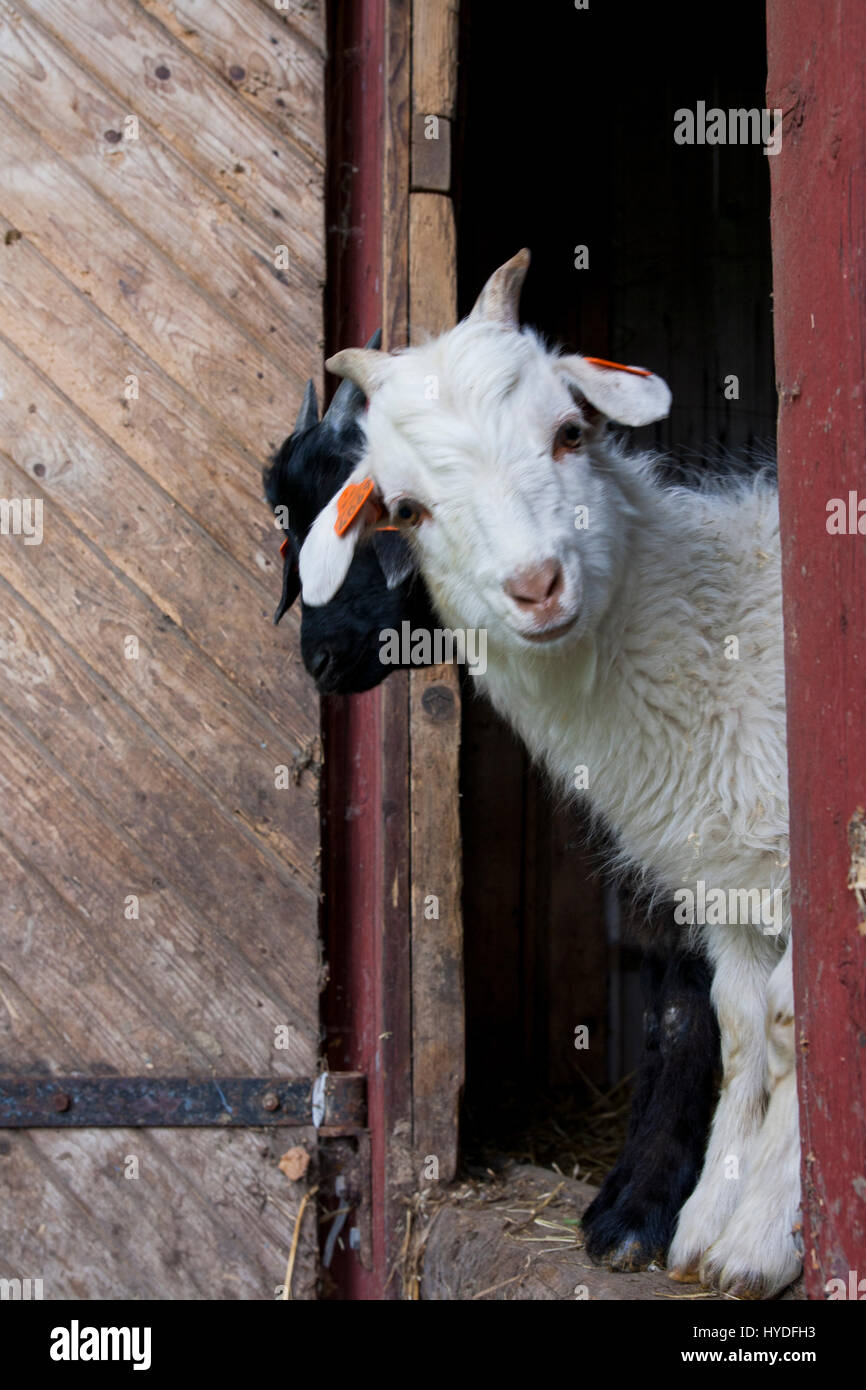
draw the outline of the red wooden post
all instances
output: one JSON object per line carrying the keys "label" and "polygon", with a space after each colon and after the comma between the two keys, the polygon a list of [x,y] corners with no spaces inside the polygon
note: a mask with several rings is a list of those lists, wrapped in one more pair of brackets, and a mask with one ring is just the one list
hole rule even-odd
{"label": "red wooden post", "polygon": [[[360,1070],[366,1074],[369,1130],[372,1267],[366,1269],[351,1251],[336,1255],[330,1272],[344,1299],[374,1300],[401,1297],[401,1280],[394,1271],[405,1227],[405,1211],[395,1171],[404,1171],[411,1138],[411,1037],[409,905],[408,692],[406,676],[395,674],[383,685],[363,695],[325,700],[322,719],[325,752],[324,811],[325,894],[324,921],[330,976],[324,1007],[330,1070]],[[353,5],[332,5],[329,41],[328,352],[364,342],[383,321],[383,251],[387,210],[384,199],[386,114],[391,97],[388,84],[388,0],[359,0]]]}
{"label": "red wooden post", "polygon": [[809,1297],[824,1298],[826,1280],[866,1274],[866,917],[852,881],[866,882],[866,746],[866,537],[855,533],[829,534],[827,508],[832,499],[866,498],[866,255],[866,9],[861,0],[768,0],[768,106],[784,111],[782,150],[771,160],[776,358],[779,395],[779,463],[784,575],[798,1056],[803,1150],[806,1274]]}

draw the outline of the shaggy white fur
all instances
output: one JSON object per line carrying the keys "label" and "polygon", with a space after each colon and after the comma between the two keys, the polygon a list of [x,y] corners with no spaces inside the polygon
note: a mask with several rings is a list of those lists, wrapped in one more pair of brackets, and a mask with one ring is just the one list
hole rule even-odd
{"label": "shaggy white fur", "polygon": [[[609,438],[605,416],[640,424],[666,414],[670,394],[659,378],[594,365],[588,359],[555,355],[531,331],[517,329],[514,308],[526,265],[517,258],[491,279],[473,316],[431,343],[391,356],[350,351],[334,365],[371,393],[366,452],[354,478],[370,477],[392,521],[409,516],[417,558],[435,604],[449,626],[488,630],[488,669],[479,682],[561,787],[572,789],[576,765],[588,768],[588,802],[617,835],[619,862],[640,869],[648,886],[670,896],[702,881],[706,891],[766,890],[782,905],[781,931],[749,923],[695,925],[714,967],[713,995],[722,1034],[724,1079],[701,1180],[683,1209],[668,1261],[674,1278],[701,1279],[742,1295],[771,1297],[795,1277],[801,1264],[793,1233],[800,1199],[789,928],[788,825],[779,533],[775,490],[767,478],[696,490],[661,485],[647,456],[630,456]],[[336,500],[315,523],[300,559],[305,602],[325,602],[339,586],[366,523],[362,518],[340,538],[334,531]],[[515,599],[505,586],[549,561],[560,565],[560,593],[539,636],[539,608]],[[579,443],[562,451],[562,427],[573,423],[582,431]]]}

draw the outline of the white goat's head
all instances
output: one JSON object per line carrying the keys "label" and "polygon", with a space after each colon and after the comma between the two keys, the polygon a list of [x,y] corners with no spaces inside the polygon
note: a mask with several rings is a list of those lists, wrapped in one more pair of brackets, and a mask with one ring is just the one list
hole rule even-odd
{"label": "white goat's head", "polygon": [[[359,540],[384,524],[411,535],[411,547],[395,543],[393,583],[404,577],[407,554],[419,564],[438,607],[452,625],[494,629],[513,646],[562,640],[591,630],[604,612],[623,556],[627,502],[605,467],[600,442],[608,419],[636,427],[666,416],[671,395],[664,381],[649,372],[551,352],[531,330],[518,327],[517,306],[530,255],[524,250],[493,274],[468,318],[430,343],[393,354],[354,348],[339,353],[327,363],[329,369],[356,382],[371,400],[364,426],[368,448],[344,490],[325,507],[310,532],[299,559],[304,601],[311,606],[327,602],[341,585]],[[579,508],[588,508],[588,525],[581,528]]]}

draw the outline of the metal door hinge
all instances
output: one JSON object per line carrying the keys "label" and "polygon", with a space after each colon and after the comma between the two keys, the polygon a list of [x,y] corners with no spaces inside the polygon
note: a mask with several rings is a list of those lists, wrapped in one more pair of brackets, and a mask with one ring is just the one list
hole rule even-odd
{"label": "metal door hinge", "polygon": [[315,1126],[323,1137],[361,1131],[366,1123],[366,1079],[364,1073],[328,1072],[319,1077],[298,1079],[234,1077],[46,1077],[0,1078],[0,1128],[34,1128],[234,1126]]}

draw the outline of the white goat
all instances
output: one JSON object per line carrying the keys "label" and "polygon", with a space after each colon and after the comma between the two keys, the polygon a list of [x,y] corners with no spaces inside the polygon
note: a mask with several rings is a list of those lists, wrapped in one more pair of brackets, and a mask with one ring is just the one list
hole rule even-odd
{"label": "white goat", "polygon": [[[667,415],[671,392],[651,373],[552,352],[517,320],[517,303],[529,256],[523,251],[492,276],[469,318],[431,343],[392,355],[352,348],[330,360],[329,369],[353,379],[370,397],[365,454],[347,490],[318,516],[300,558],[305,603],[324,604],[339,587],[359,539],[385,514],[412,534],[414,552],[437,608],[452,627],[488,629],[488,669],[480,683],[560,785],[572,789],[576,765],[587,768],[589,803],[617,834],[620,862],[640,868],[648,885],[686,902],[686,889],[711,905],[697,931],[714,968],[713,996],[723,1041],[723,1083],[700,1181],[682,1210],[667,1262],[673,1278],[708,1283],[741,1296],[771,1297],[798,1274],[799,1152],[789,914],[787,789],[779,534],[775,489],[764,479],[694,490],[661,485],[647,456],[629,456],[606,432],[607,419],[638,426]],[[732,923],[719,904],[753,902],[761,892],[777,913]]]}

